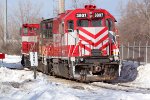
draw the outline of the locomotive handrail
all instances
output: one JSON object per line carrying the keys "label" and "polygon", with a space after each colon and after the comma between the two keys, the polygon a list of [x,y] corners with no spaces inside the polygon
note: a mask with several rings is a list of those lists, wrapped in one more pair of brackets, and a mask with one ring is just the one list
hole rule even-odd
{"label": "locomotive handrail", "polygon": [[[76,38],[70,34],[69,33],[70,33],[69,31],[68,33],[68,34],[74,38]],[[70,30],[72,31],[70,32],[73,32],[75,32],[71,29],[67,29]]]}
{"label": "locomotive handrail", "polygon": [[67,31],[75,32],[74,31],[73,29],[67,29]]}

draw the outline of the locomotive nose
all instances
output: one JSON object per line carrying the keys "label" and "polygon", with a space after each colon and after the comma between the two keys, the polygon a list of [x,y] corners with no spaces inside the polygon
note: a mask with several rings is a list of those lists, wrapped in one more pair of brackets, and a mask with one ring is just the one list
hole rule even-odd
{"label": "locomotive nose", "polygon": [[89,44],[92,48],[93,49],[99,49],[108,42],[108,29],[105,27],[82,27],[80,28],[79,29],[79,39],[83,42],[81,43],[85,45]]}
{"label": "locomotive nose", "polygon": [[95,46],[99,46],[97,45],[102,42],[108,38],[108,29],[105,27],[81,27],[79,30],[80,40],[82,40],[86,42],[88,41],[86,40],[89,40],[95,44]]}

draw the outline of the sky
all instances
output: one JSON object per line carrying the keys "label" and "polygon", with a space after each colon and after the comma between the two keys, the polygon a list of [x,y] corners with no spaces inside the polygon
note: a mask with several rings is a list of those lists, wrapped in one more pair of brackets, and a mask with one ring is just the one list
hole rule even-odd
{"label": "sky", "polygon": [[[119,19],[120,15],[120,3],[122,2],[124,6],[128,1],[129,0],[95,0],[95,5],[96,3],[97,8],[101,8],[106,9],[113,15],[114,15],[116,19]],[[53,8],[56,3],[54,4],[54,2],[52,2],[57,0],[31,0],[33,4],[34,3],[37,3],[41,4],[43,8],[42,11],[42,16],[40,17],[49,18],[53,17]],[[8,13],[11,12],[11,9],[17,6],[17,3],[19,0],[7,0],[8,4]],[[66,4],[65,8],[67,9],[71,9],[72,3],[71,5],[71,0],[65,0],[65,6]],[[3,3],[4,4],[6,0],[0,0],[0,3]],[[86,0],[82,0],[84,1]],[[21,0],[22,1],[24,0]]]}

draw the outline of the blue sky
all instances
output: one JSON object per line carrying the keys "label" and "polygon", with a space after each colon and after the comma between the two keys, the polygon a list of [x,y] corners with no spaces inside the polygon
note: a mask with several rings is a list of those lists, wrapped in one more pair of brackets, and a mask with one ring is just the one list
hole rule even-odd
{"label": "blue sky", "polygon": [[[120,7],[119,9],[120,5],[120,2],[122,1],[123,5],[125,5],[128,1],[129,0],[99,0],[95,0],[95,5],[96,3],[97,8],[101,8],[106,9],[118,19],[119,19],[120,15]],[[41,3],[43,7],[42,14],[42,16],[40,17],[49,18],[53,16],[53,7],[54,3],[52,2],[55,0],[31,0],[33,4],[34,3]],[[10,12],[12,7],[13,7],[13,8],[17,6],[17,4],[18,0],[7,0],[8,2],[8,12]],[[66,9],[70,9],[72,5],[71,2],[71,0],[66,0],[66,4],[64,5],[66,5]],[[4,5],[5,0],[1,0],[1,4],[3,2]],[[22,1],[24,0],[20,0]],[[86,0],[82,0],[84,1]]]}

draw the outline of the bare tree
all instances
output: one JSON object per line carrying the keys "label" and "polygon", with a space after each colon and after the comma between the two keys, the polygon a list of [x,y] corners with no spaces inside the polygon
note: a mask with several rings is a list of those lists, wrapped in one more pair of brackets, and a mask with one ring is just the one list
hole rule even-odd
{"label": "bare tree", "polygon": [[[14,9],[9,9],[8,22],[8,29],[9,37],[9,41],[7,41],[7,44],[2,46],[1,48],[5,49],[6,52],[16,53],[20,51],[21,46],[20,43],[21,45],[20,41],[21,43],[20,29],[21,25],[25,23],[39,23],[41,20],[41,16],[42,4],[39,2],[35,3],[31,2],[33,0],[19,0],[17,4],[18,5],[13,8]],[[0,27],[1,29],[1,25]]]}
{"label": "bare tree", "polygon": [[149,41],[150,39],[150,30],[149,32],[150,28],[150,0],[129,0],[129,1],[125,9],[123,9],[122,17],[121,18],[119,22],[119,31],[121,35],[123,42],[127,42],[140,41]]}
{"label": "bare tree", "polygon": [[35,4],[32,3],[31,0],[20,0],[18,3],[18,5],[16,9],[15,8],[13,14],[16,20],[14,20],[18,23],[22,23],[20,24],[27,23],[36,23],[40,21],[39,19],[41,14],[42,4],[39,3]]}
{"label": "bare tree", "polygon": [[4,5],[3,7],[1,3],[0,6],[0,14],[1,12],[0,17],[0,47],[4,42],[4,37],[3,39],[4,35],[4,15],[5,17],[4,12]]}
{"label": "bare tree", "polygon": [[80,1],[78,0],[72,0],[72,7],[74,8],[78,8],[78,3],[76,3]]}
{"label": "bare tree", "polygon": [[88,0],[88,4],[94,4],[94,1],[96,0]]}
{"label": "bare tree", "polygon": [[32,0],[19,0],[19,1],[16,8],[13,9],[11,16],[9,16],[9,23],[8,21],[9,25],[8,27],[9,29],[9,33],[11,33],[11,36],[9,37],[13,38],[17,38],[19,34],[19,28],[22,24],[27,23],[39,23],[41,20],[41,14],[42,4],[40,3],[32,4],[34,3],[30,1]]}

